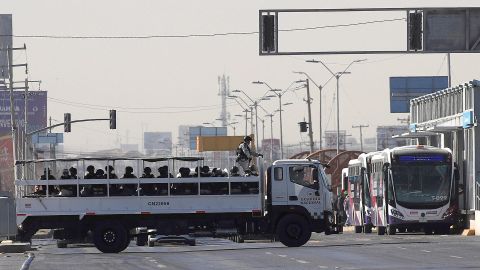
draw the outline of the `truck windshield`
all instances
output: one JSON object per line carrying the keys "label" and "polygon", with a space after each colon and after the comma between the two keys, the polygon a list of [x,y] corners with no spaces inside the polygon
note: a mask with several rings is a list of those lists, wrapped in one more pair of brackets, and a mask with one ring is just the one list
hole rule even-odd
{"label": "truck windshield", "polygon": [[421,208],[426,206],[439,207],[447,203],[449,199],[450,189],[452,177],[451,176],[451,166],[445,163],[419,163],[397,163],[392,166],[392,178],[397,202],[401,205],[408,208]]}

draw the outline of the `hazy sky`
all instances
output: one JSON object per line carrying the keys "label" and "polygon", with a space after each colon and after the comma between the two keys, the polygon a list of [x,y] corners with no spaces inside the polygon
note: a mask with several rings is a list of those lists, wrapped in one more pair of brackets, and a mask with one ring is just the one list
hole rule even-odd
{"label": "hazy sky", "polygon": [[[322,59],[335,71],[342,71],[351,60],[369,58],[365,62],[354,65],[340,82],[341,127],[358,139],[358,130],[352,130],[351,125],[368,124],[364,137],[374,137],[376,125],[398,124],[397,118],[405,118],[407,114],[389,114],[389,76],[427,76],[448,74],[444,54],[421,55],[263,56],[258,56],[258,34],[210,37],[137,39],[86,39],[14,38],[14,46],[27,45],[27,54],[20,52],[14,56],[17,63],[28,60],[31,80],[42,80],[42,87],[49,94],[49,116],[56,120],[63,121],[63,112],[70,112],[73,119],[107,117],[109,108],[117,108],[117,130],[108,130],[108,123],[89,123],[73,125],[71,133],[65,135],[65,148],[88,151],[113,147],[118,143],[141,143],[141,131],[171,131],[177,136],[178,124],[197,125],[215,120],[220,114],[217,76],[224,74],[230,76],[230,89],[242,89],[253,98],[261,97],[267,90],[266,86],[250,84],[258,80],[267,81],[273,88],[285,88],[302,77],[291,72],[295,70],[307,72],[319,83],[323,84],[330,76],[328,72],[318,64],[305,63],[305,59]],[[258,31],[258,10],[269,8],[339,8],[382,7],[477,6],[477,1],[400,1],[368,1],[210,1],[128,1],[2,0],[0,13],[13,15],[13,31],[15,35],[106,36],[172,35]],[[282,34],[280,41],[281,48],[300,49],[401,49],[405,47],[405,23],[399,21],[371,25],[323,29]],[[322,14],[281,17],[280,24],[281,29],[321,26],[405,17],[404,13]],[[292,144],[308,137],[306,133],[300,135],[297,123],[308,117],[305,101],[306,90],[285,93],[283,101],[295,103],[284,108],[284,144]],[[480,77],[474,64],[480,57],[475,54],[452,55],[452,86]],[[333,106],[334,80],[323,89],[323,130],[335,130],[335,111]],[[312,86],[314,138],[318,141],[319,91]],[[261,102],[268,111],[278,110],[278,99]],[[240,107],[230,100],[228,110],[232,116],[241,113]],[[231,120],[240,122],[237,126],[237,135],[245,129],[243,119]],[[274,124],[274,137],[279,137],[278,116]],[[16,79],[24,79],[22,72],[16,72]]]}

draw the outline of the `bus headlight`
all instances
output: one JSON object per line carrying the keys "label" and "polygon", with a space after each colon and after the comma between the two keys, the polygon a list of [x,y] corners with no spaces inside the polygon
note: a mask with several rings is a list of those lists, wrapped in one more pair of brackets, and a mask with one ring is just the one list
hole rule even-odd
{"label": "bus headlight", "polygon": [[405,218],[403,214],[401,212],[394,208],[390,208],[390,211],[391,215],[399,219],[403,219],[402,220]]}
{"label": "bus headlight", "polygon": [[445,212],[442,216],[442,219],[445,219],[450,217],[454,215],[458,212],[458,206],[455,204],[454,204],[450,206]]}

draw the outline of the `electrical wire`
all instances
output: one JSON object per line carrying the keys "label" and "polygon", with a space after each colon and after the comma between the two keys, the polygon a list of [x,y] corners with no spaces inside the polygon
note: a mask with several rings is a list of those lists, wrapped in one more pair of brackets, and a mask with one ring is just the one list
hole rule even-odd
{"label": "electrical wire", "polygon": [[[133,111],[135,110],[130,108],[124,109],[120,109],[116,111],[118,112],[136,114],[164,114],[187,113],[192,113],[202,111],[209,111],[216,110],[222,105],[215,105],[215,107],[211,106],[206,108],[191,107],[181,108],[186,110],[164,111],[155,111],[155,109],[159,110],[164,108],[151,108],[149,109],[153,111]],[[107,108],[123,108],[119,107],[111,106],[110,107],[104,106],[106,107],[101,106],[97,107],[97,105],[84,104],[71,102],[52,98],[51,101],[54,103],[70,106],[88,109],[92,110],[103,111]],[[227,107],[236,106],[235,104],[230,103]],[[136,108],[137,110],[142,108]],[[192,109],[197,108],[199,109]]]}
{"label": "electrical wire", "polygon": [[[5,36],[19,38],[38,38],[61,39],[147,39],[170,38],[189,38],[206,37],[229,36],[254,35],[260,33],[257,31],[247,31],[243,32],[226,32],[222,33],[198,34],[170,35],[147,35],[125,36],[91,36],[69,35],[49,35],[45,34],[37,35],[0,35],[1,36]],[[388,22],[403,21],[407,18],[395,18],[393,19],[388,19],[368,21],[354,23],[344,24],[328,25],[308,27],[299,28],[283,29],[277,30],[280,32],[286,32],[305,31],[323,29],[355,26],[372,24]]]}

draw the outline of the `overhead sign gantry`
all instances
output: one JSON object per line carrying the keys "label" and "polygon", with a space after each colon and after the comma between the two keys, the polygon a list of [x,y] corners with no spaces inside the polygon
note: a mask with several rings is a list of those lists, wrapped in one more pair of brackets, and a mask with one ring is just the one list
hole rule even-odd
{"label": "overhead sign gantry", "polygon": [[[442,7],[438,8],[431,7],[423,8],[372,8],[350,9],[271,9],[259,11],[259,55],[302,55],[325,54],[398,54],[421,53],[475,53],[480,52],[480,8],[470,7],[446,8]],[[280,29],[279,24],[280,14],[305,13],[341,13],[391,12],[407,13],[403,19],[405,25],[406,39],[402,49],[360,50],[283,50],[279,43],[281,39],[278,33],[296,30],[308,30],[333,27],[334,26],[315,27],[299,29]],[[322,40],[329,37],[322,36]],[[339,26],[350,26],[348,25],[335,25]]]}

